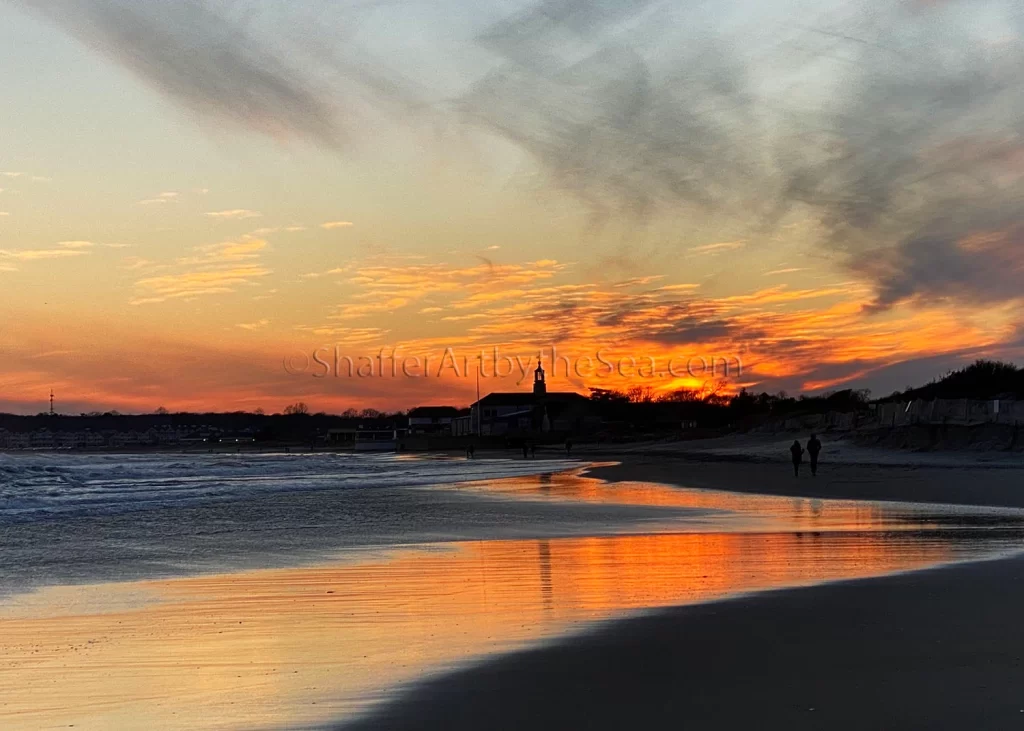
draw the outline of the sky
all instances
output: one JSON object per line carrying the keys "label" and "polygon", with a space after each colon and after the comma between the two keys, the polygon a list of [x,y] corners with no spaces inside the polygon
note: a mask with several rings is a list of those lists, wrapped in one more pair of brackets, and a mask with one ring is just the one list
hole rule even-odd
{"label": "sky", "polygon": [[1024,165],[1023,12],[1009,0],[701,1],[675,0],[394,0],[0,0],[0,411],[43,412],[52,387],[59,411],[279,410],[300,399],[315,411],[470,403],[480,391],[528,389],[538,353],[548,371],[549,389],[578,391],[644,385],[658,392],[725,381],[725,388],[811,393],[856,386],[882,396],[981,357],[1020,359],[1024,348],[1024,209],[1020,206]]}

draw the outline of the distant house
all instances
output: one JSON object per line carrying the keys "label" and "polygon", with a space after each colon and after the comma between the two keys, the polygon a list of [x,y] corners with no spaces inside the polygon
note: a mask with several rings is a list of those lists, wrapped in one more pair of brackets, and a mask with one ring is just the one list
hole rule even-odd
{"label": "distant house", "polygon": [[251,431],[243,430],[243,431],[227,433],[222,436],[220,440],[221,444],[251,444],[255,442],[255,436]]}
{"label": "distant house", "polygon": [[452,433],[452,422],[459,415],[459,411],[456,407],[444,406],[423,406],[412,409],[408,415],[408,428],[410,434],[445,435]]}
{"label": "distant house", "polygon": [[399,451],[403,448],[402,441],[408,431],[405,419],[377,418],[356,418],[348,421],[347,425],[327,430],[326,439],[327,445],[339,449],[350,449],[356,451]]}
{"label": "distant house", "polygon": [[472,405],[469,420],[469,427],[483,436],[511,436],[544,433],[574,433],[582,431],[592,426],[593,419],[590,412],[590,400],[574,392],[547,392],[545,372],[539,361],[535,372],[532,392],[495,392],[487,395]]}

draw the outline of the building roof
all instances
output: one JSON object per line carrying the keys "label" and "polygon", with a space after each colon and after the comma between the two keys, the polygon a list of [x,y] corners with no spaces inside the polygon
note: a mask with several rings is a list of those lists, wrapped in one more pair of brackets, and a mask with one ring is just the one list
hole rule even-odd
{"label": "building roof", "polygon": [[407,415],[412,418],[439,418],[454,417],[458,415],[459,411],[456,407],[448,406],[422,406],[411,409]]}
{"label": "building roof", "polygon": [[482,398],[477,403],[482,406],[529,406],[542,404],[561,403],[576,401],[589,401],[586,397],[574,392],[548,392],[544,394],[535,394],[531,392],[494,392]]}

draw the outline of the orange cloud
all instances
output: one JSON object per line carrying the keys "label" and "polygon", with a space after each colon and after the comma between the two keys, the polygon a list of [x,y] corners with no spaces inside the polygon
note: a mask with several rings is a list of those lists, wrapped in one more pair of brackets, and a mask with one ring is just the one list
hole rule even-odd
{"label": "orange cloud", "polygon": [[246,209],[228,209],[230,210],[212,211],[204,214],[209,217],[226,220],[238,220],[254,218],[258,218],[263,215],[258,212]]}
{"label": "orange cloud", "polygon": [[[134,284],[138,294],[131,302],[137,305],[161,302],[170,299],[188,298],[205,295],[230,293],[245,285],[254,285],[262,278],[270,275],[271,271],[258,263],[261,253],[267,246],[267,242],[259,239],[247,239],[241,241],[196,247],[196,255],[182,258],[173,266],[179,269],[177,273],[142,278]],[[132,263],[134,268],[144,268],[150,263],[144,260]]]}

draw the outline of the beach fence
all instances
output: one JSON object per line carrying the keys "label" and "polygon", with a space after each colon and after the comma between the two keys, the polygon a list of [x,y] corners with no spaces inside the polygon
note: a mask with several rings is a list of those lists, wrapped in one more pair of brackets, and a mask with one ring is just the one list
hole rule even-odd
{"label": "beach fence", "polygon": [[990,424],[999,424],[1013,426],[1024,423],[1024,401],[1001,399],[978,400],[974,399],[917,399],[909,401],[877,403],[869,405],[870,412],[839,412],[813,413],[790,416],[761,426],[758,430],[771,431],[850,431],[865,427],[895,427],[915,425],[948,425],[971,426]]}
{"label": "beach fence", "polygon": [[993,423],[1013,425],[1024,422],[1024,401],[1001,399],[978,400],[966,399],[917,399],[910,401],[872,404],[875,414],[875,418],[879,426],[902,426],[916,424],[942,424],[975,425]]}

